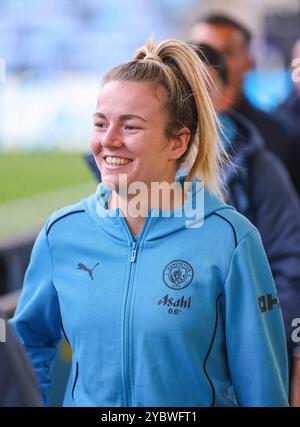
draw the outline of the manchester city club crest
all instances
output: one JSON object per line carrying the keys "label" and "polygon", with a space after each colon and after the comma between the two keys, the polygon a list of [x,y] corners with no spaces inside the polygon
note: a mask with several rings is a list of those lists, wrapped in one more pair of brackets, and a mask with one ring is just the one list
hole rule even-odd
{"label": "manchester city club crest", "polygon": [[180,260],[174,260],[167,265],[164,270],[163,275],[163,279],[166,285],[170,288],[175,290],[179,290],[187,287],[191,282],[193,278],[194,274],[192,266],[188,263],[184,261]]}

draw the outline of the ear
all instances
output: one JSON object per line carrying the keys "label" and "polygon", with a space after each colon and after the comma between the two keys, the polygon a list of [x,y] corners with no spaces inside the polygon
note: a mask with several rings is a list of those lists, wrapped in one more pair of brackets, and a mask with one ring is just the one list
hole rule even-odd
{"label": "ear", "polygon": [[186,128],[181,128],[180,130],[176,131],[176,133],[170,141],[169,148],[169,159],[172,160],[176,160],[180,158],[185,152],[187,149],[191,134],[189,129],[185,127]]}

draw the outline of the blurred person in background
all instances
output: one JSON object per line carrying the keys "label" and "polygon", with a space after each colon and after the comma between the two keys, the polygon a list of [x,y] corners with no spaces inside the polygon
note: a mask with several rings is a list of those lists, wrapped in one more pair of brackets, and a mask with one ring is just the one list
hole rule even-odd
{"label": "blurred person in background", "polygon": [[223,168],[223,176],[228,189],[226,201],[244,215],[257,227],[260,232],[276,285],[284,317],[290,362],[290,369],[292,374],[294,344],[291,338],[292,333],[291,324],[294,318],[300,317],[300,202],[288,175],[284,167],[276,156],[265,148],[260,134],[251,122],[240,114],[232,110],[233,104],[232,88],[229,84],[225,55],[208,45],[200,44],[196,48],[200,58],[206,63],[213,82],[209,88],[209,92],[223,127],[224,134],[220,133],[222,140],[228,154],[233,162],[233,167],[229,164]]}
{"label": "blurred person in background", "polygon": [[[30,362],[23,348],[16,338],[7,322],[6,321],[5,342],[0,342],[0,407],[19,406],[41,406],[42,402],[36,379]],[[0,319],[4,319],[4,316],[0,314]]]}
{"label": "blurred person in background", "polygon": [[[299,142],[300,140],[300,38],[295,43],[292,48],[291,63],[291,75],[293,83],[293,88],[290,94],[287,98],[278,108],[278,112],[285,117],[289,116],[293,120],[297,133]],[[300,143],[297,145],[299,154],[294,157],[294,170],[298,172],[298,176],[297,181],[300,181],[300,169],[299,165],[300,151]]]}
{"label": "blurred person in background", "polygon": [[[35,242],[18,307],[11,324],[29,354],[38,377],[45,403],[50,382],[49,369],[63,330],[72,348],[72,365],[64,402],[64,406],[288,406],[288,371],[283,320],[272,275],[258,231],[250,222],[232,207],[224,204],[220,171],[226,153],[219,137],[216,116],[204,82],[207,76],[205,67],[193,49],[185,43],[177,40],[165,40],[156,45],[150,39],[146,45],[138,49],[132,61],[115,67],[104,76],[97,101],[91,145],[102,179],[95,193],[76,204],[63,208],[50,216]],[[129,186],[142,183],[147,192],[139,202],[145,209],[133,214],[128,204],[133,201],[134,194],[120,183],[120,175],[125,175]],[[152,184],[175,184],[177,198],[174,193],[153,202]],[[188,175],[176,182],[176,172],[194,149],[196,155]],[[188,203],[204,209],[204,219],[178,211]]]}
{"label": "blurred person in background", "polygon": [[228,79],[233,91],[234,109],[246,117],[256,126],[262,137],[267,148],[279,157],[286,167],[299,195],[300,193],[300,175],[298,166],[300,163],[300,139],[296,129],[293,125],[292,120],[285,115],[267,113],[253,106],[246,98],[243,92],[243,83],[247,72],[254,67],[254,61],[250,52],[250,48],[252,36],[250,32],[245,26],[228,16],[221,14],[212,13],[195,21],[191,28],[188,39],[193,43],[206,43],[215,48],[222,51],[225,55],[228,69]]}

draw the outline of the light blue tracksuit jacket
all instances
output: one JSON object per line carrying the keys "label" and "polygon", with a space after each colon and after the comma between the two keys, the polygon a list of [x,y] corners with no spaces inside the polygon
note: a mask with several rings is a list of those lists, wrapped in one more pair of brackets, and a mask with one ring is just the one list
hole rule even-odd
{"label": "light blue tracksuit jacket", "polygon": [[64,208],[52,214],[36,240],[18,306],[11,324],[30,357],[46,402],[47,390],[50,384],[49,369],[63,331],[72,348],[72,366],[64,400],[66,406],[287,406],[288,375],[285,335],[280,307],[271,273],[258,231],[246,218],[214,197],[195,180],[187,204],[204,194],[204,220],[202,226],[187,227],[187,216],[177,217],[177,211],[170,211],[172,217],[164,217],[161,211],[150,209],[140,237],[133,237],[121,212],[107,210],[107,200],[111,193],[103,184],[99,184],[97,192],[76,204]]}

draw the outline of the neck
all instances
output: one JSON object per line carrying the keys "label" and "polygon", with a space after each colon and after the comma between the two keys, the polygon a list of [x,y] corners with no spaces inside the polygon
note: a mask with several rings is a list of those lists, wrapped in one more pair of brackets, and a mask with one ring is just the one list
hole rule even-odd
{"label": "neck", "polygon": [[179,183],[174,181],[174,183],[170,184],[166,183],[162,184],[155,189],[154,187],[150,189],[145,186],[145,188],[139,189],[138,193],[134,195],[126,193],[125,196],[119,192],[113,191],[108,208],[113,209],[120,208],[124,216],[130,230],[133,235],[139,235],[141,232],[146,219],[149,213],[149,209],[153,208],[161,210],[173,210],[183,205],[185,201],[186,195],[183,188]]}

